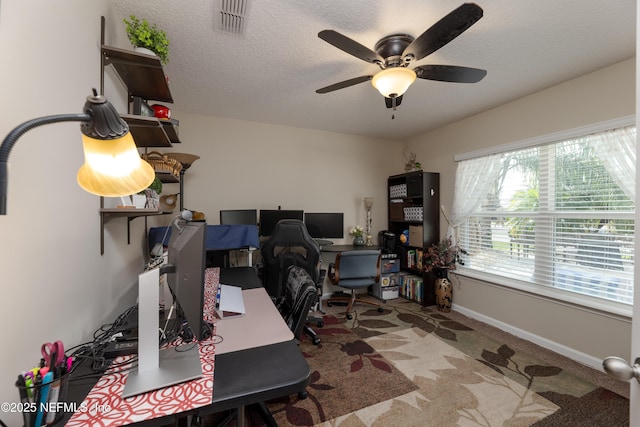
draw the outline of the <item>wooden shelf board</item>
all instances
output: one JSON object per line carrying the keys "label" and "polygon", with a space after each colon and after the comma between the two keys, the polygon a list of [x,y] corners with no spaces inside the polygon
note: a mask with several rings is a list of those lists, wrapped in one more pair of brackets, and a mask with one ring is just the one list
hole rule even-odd
{"label": "wooden shelf board", "polygon": [[166,77],[163,70],[161,61],[156,57],[131,51],[103,45],[102,50],[105,65],[112,65],[127,88],[131,96],[138,96],[146,100],[152,100],[173,103],[173,100]]}

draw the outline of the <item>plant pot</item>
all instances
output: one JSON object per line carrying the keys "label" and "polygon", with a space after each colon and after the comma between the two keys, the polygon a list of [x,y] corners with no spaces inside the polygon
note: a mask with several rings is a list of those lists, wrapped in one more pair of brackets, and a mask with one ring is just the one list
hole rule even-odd
{"label": "plant pot", "polygon": [[134,46],[134,51],[138,53],[154,56],[156,56],[157,57],[156,53],[151,50],[147,48],[136,46]]}
{"label": "plant pot", "polygon": [[365,242],[363,236],[356,236],[355,238],[354,236],[353,245],[356,246],[364,246]]}

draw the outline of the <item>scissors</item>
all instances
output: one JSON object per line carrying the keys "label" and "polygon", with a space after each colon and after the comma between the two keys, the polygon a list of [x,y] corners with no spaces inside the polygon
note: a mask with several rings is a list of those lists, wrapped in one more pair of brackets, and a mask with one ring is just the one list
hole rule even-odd
{"label": "scissors", "polygon": [[57,340],[52,343],[50,342],[46,342],[42,345],[41,350],[42,355],[45,361],[46,367],[47,365],[49,369],[53,369],[62,364],[64,360],[65,356],[64,351],[64,346],[61,340]]}

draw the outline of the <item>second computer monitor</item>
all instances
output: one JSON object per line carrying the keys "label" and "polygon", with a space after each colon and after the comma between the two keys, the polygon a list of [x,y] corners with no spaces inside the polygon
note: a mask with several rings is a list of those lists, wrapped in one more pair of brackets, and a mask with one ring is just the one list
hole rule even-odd
{"label": "second computer monitor", "polygon": [[344,237],[344,216],[342,212],[336,213],[305,213],[305,217],[304,222],[311,237],[318,239],[339,239]]}
{"label": "second computer monitor", "polygon": [[241,210],[220,210],[220,225],[257,225],[257,209],[243,209]]}
{"label": "second computer monitor", "polygon": [[259,229],[259,235],[264,237],[272,234],[275,227],[278,222],[283,219],[297,219],[303,222],[304,214],[304,210],[260,210]]}

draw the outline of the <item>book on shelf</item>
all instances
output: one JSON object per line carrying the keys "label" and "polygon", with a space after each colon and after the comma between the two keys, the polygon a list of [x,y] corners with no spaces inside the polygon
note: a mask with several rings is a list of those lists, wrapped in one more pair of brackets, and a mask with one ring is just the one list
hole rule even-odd
{"label": "book on shelf", "polygon": [[399,285],[400,291],[400,295],[408,299],[410,299],[420,303],[423,302],[424,294],[424,282],[422,277],[411,274],[407,274],[405,275],[400,275]]}

